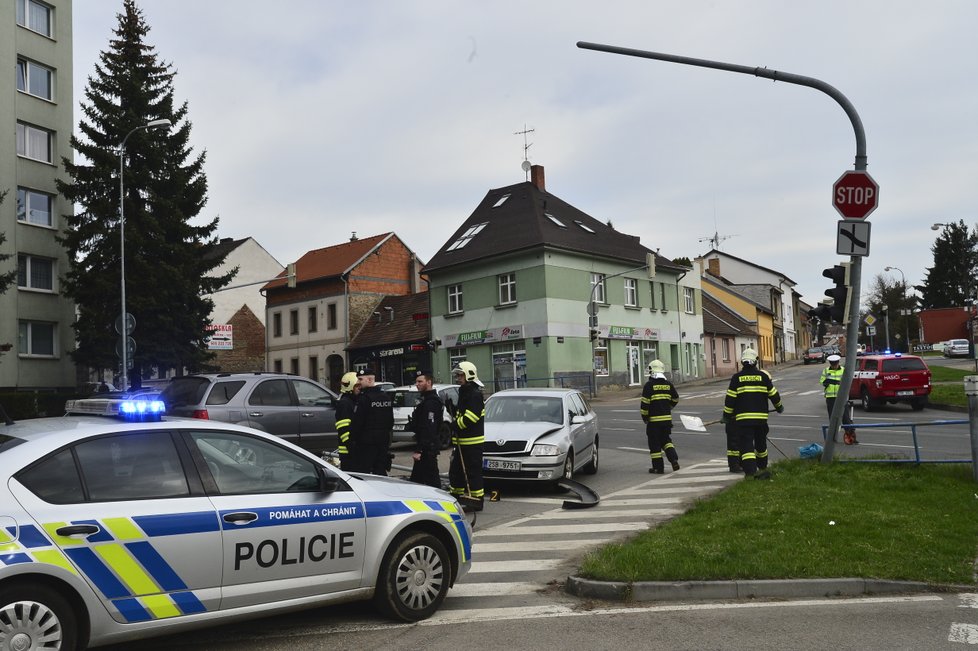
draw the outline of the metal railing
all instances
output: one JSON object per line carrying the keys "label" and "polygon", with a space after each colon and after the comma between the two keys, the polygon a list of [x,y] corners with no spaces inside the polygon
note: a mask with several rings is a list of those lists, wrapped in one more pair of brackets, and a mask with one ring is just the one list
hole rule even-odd
{"label": "metal railing", "polygon": [[594,388],[591,375],[587,373],[571,374],[561,376],[537,378],[519,378],[497,379],[485,384],[494,392],[506,389],[534,387],[541,388],[573,388],[588,393],[592,398],[594,394]]}
{"label": "metal railing", "polygon": [[[837,459],[841,462],[872,463],[963,463],[972,464],[972,458],[952,459],[922,459],[921,454],[918,433],[918,428],[934,426],[961,425],[969,425],[969,419],[946,419],[929,421],[898,423],[882,423],[848,424],[842,425],[842,429],[869,430],[876,428],[909,428],[913,446],[913,459],[890,458],[880,459],[854,458]],[[827,439],[828,425],[821,425],[823,441]]]}

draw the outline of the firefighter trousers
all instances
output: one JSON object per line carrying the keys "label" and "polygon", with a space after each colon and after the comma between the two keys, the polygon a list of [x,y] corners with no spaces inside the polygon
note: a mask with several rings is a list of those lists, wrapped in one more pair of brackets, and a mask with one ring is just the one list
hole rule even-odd
{"label": "firefighter trousers", "polygon": [[768,467],[767,435],[769,431],[767,419],[747,419],[737,421],[734,424],[738,434],[738,449],[740,453],[740,460],[742,468],[746,475],[753,475],[759,470],[763,471]]}
{"label": "firefighter trousers", "polygon": [[661,423],[647,423],[646,430],[652,468],[657,473],[664,472],[664,456],[675,466],[678,462],[678,454],[671,439],[671,421]]}
{"label": "firefighter trousers", "polygon": [[740,453],[738,435],[736,425],[734,421],[728,421],[725,425],[726,442],[728,467],[730,471],[741,471],[741,466]]}
{"label": "firefighter trousers", "polygon": [[484,493],[482,467],[483,445],[479,444],[471,445],[456,445],[452,452],[449,469],[450,493],[457,496],[467,494],[476,499],[482,501]]}

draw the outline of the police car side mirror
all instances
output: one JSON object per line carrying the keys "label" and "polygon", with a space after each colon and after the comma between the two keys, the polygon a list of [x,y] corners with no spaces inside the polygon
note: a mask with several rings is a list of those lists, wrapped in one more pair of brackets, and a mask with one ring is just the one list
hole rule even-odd
{"label": "police car side mirror", "polygon": [[320,480],[320,492],[327,493],[331,493],[337,491],[340,486],[340,479],[336,477],[323,473]]}

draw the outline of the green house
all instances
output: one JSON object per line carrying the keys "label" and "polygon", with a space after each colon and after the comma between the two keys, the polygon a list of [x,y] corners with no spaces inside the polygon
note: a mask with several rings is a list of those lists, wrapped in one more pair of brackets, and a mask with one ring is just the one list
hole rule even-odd
{"label": "green house", "polygon": [[471,215],[443,245],[421,272],[429,283],[432,338],[438,341],[433,370],[440,379],[447,380],[454,365],[463,360],[474,362],[488,391],[527,386],[573,386],[585,389],[638,386],[645,382],[647,362],[659,358],[669,367],[674,382],[703,376],[703,334],[700,277],[690,268],[670,261],[642,244],[639,237],[617,231],[546,191],[542,166],[531,167],[531,181],[490,190]]}

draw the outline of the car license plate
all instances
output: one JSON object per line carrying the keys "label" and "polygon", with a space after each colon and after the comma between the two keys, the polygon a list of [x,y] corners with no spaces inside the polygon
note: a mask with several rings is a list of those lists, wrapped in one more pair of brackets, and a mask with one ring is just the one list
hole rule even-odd
{"label": "car license plate", "polygon": [[517,461],[511,461],[488,459],[484,459],[484,464],[483,462],[484,469],[491,470],[513,471],[517,472],[521,470],[521,463]]}
{"label": "car license plate", "polygon": [[903,390],[895,392],[897,393],[895,394],[900,397],[907,396],[912,396],[914,395],[914,391],[910,390]]}
{"label": "car license plate", "polygon": [[396,422],[393,426],[393,430],[396,431],[403,431],[405,428],[405,424],[397,423]]}

